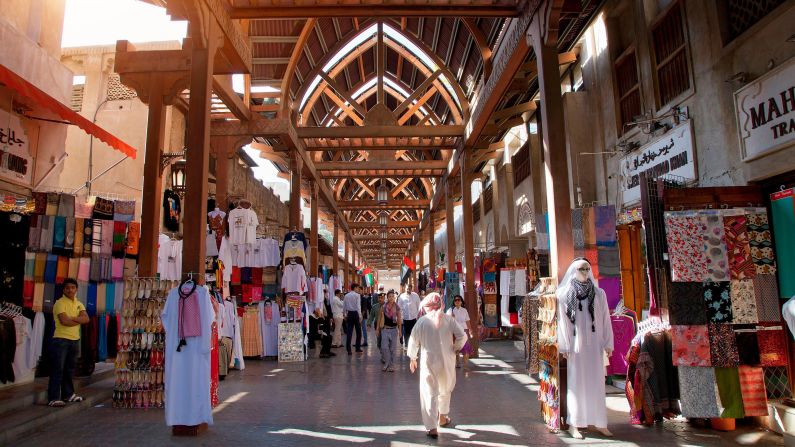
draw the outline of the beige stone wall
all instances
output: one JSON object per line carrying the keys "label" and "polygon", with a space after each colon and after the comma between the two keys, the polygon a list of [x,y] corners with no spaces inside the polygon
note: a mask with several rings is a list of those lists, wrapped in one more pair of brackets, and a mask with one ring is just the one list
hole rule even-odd
{"label": "beige stone wall", "polygon": [[25,36],[49,55],[56,58],[60,56],[64,14],[66,0],[3,0],[0,4],[0,20],[5,20],[21,34]]}
{"label": "beige stone wall", "polygon": [[[265,187],[259,180],[255,178],[252,170],[246,167],[236,158],[230,161],[230,176],[228,193],[230,200],[244,198],[250,201],[257,214],[260,224],[269,226],[280,235],[288,230],[289,209],[270,188]],[[259,162],[266,163],[263,159]]]}

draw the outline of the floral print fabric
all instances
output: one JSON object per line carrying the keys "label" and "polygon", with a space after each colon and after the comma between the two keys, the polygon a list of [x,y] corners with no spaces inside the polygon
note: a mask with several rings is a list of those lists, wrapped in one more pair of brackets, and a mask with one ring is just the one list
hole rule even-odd
{"label": "floral print fabric", "polygon": [[729,266],[723,222],[721,215],[716,213],[711,213],[702,216],[702,236],[704,247],[704,253],[707,259],[707,278],[713,281],[727,281],[730,279]]}
{"label": "floral print fabric", "polygon": [[671,284],[671,291],[669,295],[669,316],[670,324],[675,325],[703,325],[707,324],[708,320],[703,293],[703,287],[702,283],[687,282],[675,282]]}
{"label": "floral print fabric", "polygon": [[752,280],[732,280],[730,284],[730,294],[732,306],[732,322],[736,324],[755,323],[759,322],[758,317],[753,282]]}
{"label": "floral print fabric", "polygon": [[681,391],[680,404],[681,402],[681,415],[687,418],[706,418],[719,417],[721,413],[718,396],[715,371],[712,367],[693,367],[683,366],[678,368],[679,380]]}
{"label": "floral print fabric", "polygon": [[716,367],[735,367],[739,365],[739,355],[732,325],[722,324],[713,324],[709,326],[710,357],[712,365]]}
{"label": "floral print fabric", "polygon": [[704,283],[703,288],[703,296],[707,311],[707,316],[710,322],[715,323],[728,323],[732,322],[732,310],[730,294],[730,282],[713,282],[709,281]]}
{"label": "floral print fabric", "polygon": [[731,215],[723,217],[726,244],[731,280],[737,280],[752,279],[756,273],[756,268],[753,262],[748,236],[747,219],[745,215]]}
{"label": "floral print fabric", "polygon": [[675,325],[671,326],[672,348],[672,354],[673,364],[679,366],[711,366],[710,339],[707,325],[697,325],[691,326]]}
{"label": "floral print fabric", "polygon": [[700,282],[708,277],[707,266],[708,262],[704,252],[704,244],[702,236],[704,225],[701,218],[696,215],[665,212],[666,237],[672,274],[672,282]]}
{"label": "floral print fabric", "polygon": [[768,218],[766,212],[748,214],[747,223],[749,242],[751,251],[752,259],[756,269],[756,273],[770,275],[775,274],[776,270],[775,257],[773,249]]}
{"label": "floral print fabric", "polygon": [[775,275],[762,274],[754,277],[753,282],[758,318],[760,322],[779,322],[781,318],[781,310],[778,296],[779,294],[777,280]]}

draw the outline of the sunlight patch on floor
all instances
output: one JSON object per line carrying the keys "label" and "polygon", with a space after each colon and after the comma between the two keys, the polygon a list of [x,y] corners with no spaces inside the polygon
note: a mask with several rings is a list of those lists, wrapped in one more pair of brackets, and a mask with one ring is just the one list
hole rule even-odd
{"label": "sunlight patch on floor", "polygon": [[[439,430],[441,434],[455,436],[461,439],[469,439],[477,435],[477,432],[487,432],[503,434],[513,436],[519,436],[518,431],[512,426],[504,424],[465,424],[460,425],[456,425],[455,428],[442,428]],[[392,426],[337,426],[332,428],[343,430],[384,435],[394,435],[399,432],[410,431],[425,432],[425,427],[421,425],[394,425]]]}
{"label": "sunlight patch on floor", "polygon": [[273,434],[296,435],[322,439],[358,443],[362,443],[371,442],[375,440],[374,438],[326,433],[314,431],[297,429],[281,429],[283,430],[271,431],[268,433]]}
{"label": "sunlight patch on floor", "polygon": [[213,409],[213,414],[218,413],[226,409],[229,405],[238,401],[242,398],[249,394],[248,392],[241,392],[233,395],[226,399]]}
{"label": "sunlight patch on floor", "polygon": [[456,442],[464,444],[481,446],[494,447],[519,447],[524,446],[521,444],[513,444],[501,443],[481,441],[461,440],[454,440]]}
{"label": "sunlight patch on floor", "polygon": [[487,432],[491,432],[514,436],[519,436],[518,432],[513,426],[504,424],[484,425],[479,424],[475,425],[456,424],[455,428],[462,430],[480,431]]}

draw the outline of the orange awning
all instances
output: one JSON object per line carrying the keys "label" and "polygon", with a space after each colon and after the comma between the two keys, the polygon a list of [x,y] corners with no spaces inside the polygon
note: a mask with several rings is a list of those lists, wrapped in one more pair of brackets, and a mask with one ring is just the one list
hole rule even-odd
{"label": "orange awning", "polygon": [[95,124],[52,97],[16,74],[0,63],[0,83],[16,91],[25,97],[56,114],[62,119],[81,128],[86,132],[133,159],[136,158],[137,150],[131,146]]}

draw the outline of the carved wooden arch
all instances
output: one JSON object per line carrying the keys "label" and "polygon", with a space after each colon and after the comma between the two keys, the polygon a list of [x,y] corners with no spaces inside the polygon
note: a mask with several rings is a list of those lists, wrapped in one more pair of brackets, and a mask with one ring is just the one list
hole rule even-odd
{"label": "carved wooden arch", "polygon": [[488,44],[488,42],[482,31],[477,26],[475,19],[471,18],[462,18],[463,23],[469,31],[476,45],[478,46],[483,66],[483,70],[484,84],[489,78],[492,71],[492,51]]}
{"label": "carved wooden arch", "polygon": [[543,9],[539,11],[544,42],[548,46],[557,46],[560,29],[560,21],[565,0],[548,0],[544,2]]}
{"label": "carved wooden arch", "polygon": [[290,95],[290,87],[295,70],[300,58],[302,55],[307,41],[312,33],[316,23],[316,19],[310,17],[306,22],[298,39],[294,47],[283,78],[281,84],[281,96],[280,101],[281,109],[279,113],[280,117],[286,116],[289,112],[291,106]]}
{"label": "carved wooden arch", "polygon": [[[384,90],[396,99],[400,101],[405,101],[407,97],[387,84],[384,84]],[[361,103],[377,92],[377,85],[375,85],[362,93],[359,97],[354,99]],[[390,73],[385,73],[385,78],[389,78],[393,82],[399,85],[407,91],[411,91],[411,88]],[[350,89],[354,91],[376,78],[377,74],[373,73],[366,78]],[[440,119],[436,113],[430,107],[426,107],[430,116],[436,120],[436,122],[441,123]],[[425,116],[418,107],[414,114],[421,119]],[[340,108],[337,106],[331,109],[328,114],[331,115]],[[340,116],[348,115],[344,109]],[[319,87],[318,91],[323,91]],[[329,116],[327,115],[323,121]],[[310,104],[308,100],[307,105]]]}
{"label": "carved wooden arch", "polygon": [[[390,26],[405,39],[417,47],[433,60],[449,81],[460,105],[460,109],[439,80],[437,89],[449,105],[454,114],[459,113],[461,122],[469,118],[469,105],[463,90],[459,84],[457,79],[437,54],[427,47],[425,43],[417,39],[412,35]],[[305,78],[306,80],[297,93],[296,100],[292,105],[294,112],[299,112],[299,107],[303,110],[310,110],[320,95],[320,88],[324,81],[320,82],[308,99],[304,107],[300,107],[300,99],[306,94],[307,90],[327,62],[338,54],[343,47],[371,27],[367,26],[350,34],[345,38],[337,42],[322,60],[315,65]],[[356,58],[377,44],[377,33],[363,42],[341,60],[329,71],[328,75],[333,78]],[[411,53],[397,42],[390,39],[384,39],[384,43],[404,57],[426,76],[430,76],[430,70]],[[288,91],[293,76],[284,79],[289,81],[283,88]]]}

